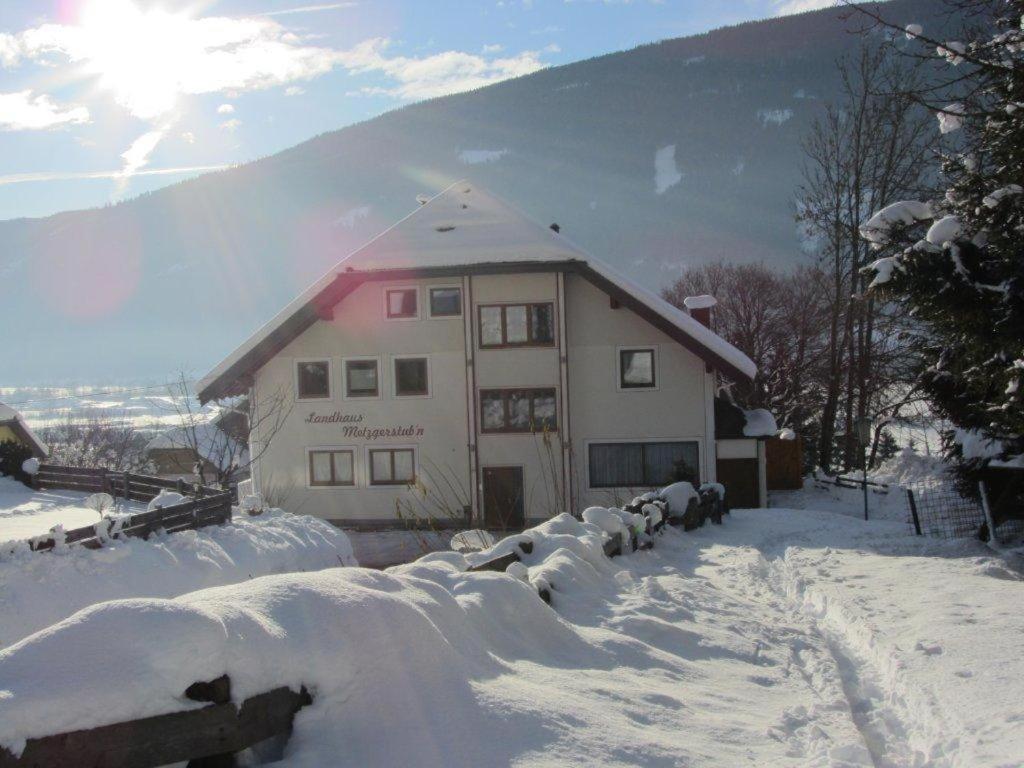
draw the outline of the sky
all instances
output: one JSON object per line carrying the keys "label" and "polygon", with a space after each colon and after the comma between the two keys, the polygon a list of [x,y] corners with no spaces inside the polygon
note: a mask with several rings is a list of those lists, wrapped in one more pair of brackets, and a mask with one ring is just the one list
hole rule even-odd
{"label": "sky", "polygon": [[1,0],[0,5],[0,220],[106,205],[212,170],[269,155],[308,139],[416,101],[475,88],[531,72],[662,39],[696,34],[721,26],[833,5],[831,0],[189,0]]}

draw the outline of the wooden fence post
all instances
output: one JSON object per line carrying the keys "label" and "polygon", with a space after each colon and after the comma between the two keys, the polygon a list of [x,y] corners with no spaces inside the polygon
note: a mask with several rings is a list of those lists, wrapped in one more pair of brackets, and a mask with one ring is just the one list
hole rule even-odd
{"label": "wooden fence post", "polygon": [[130,501],[130,473],[126,470],[123,474],[123,491],[126,502]]}

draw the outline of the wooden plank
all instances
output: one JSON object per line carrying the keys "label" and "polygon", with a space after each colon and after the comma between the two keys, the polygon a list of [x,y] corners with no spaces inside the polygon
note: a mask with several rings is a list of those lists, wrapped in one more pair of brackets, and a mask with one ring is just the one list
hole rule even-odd
{"label": "wooden plank", "polygon": [[492,571],[503,572],[514,562],[518,562],[520,558],[517,552],[514,551],[507,554],[468,569],[469,572]]}
{"label": "wooden plank", "polygon": [[41,463],[39,469],[40,473],[50,472],[57,473],[82,474],[91,475],[102,475],[108,471],[103,468],[95,468],[79,467],[46,463]]}
{"label": "wooden plank", "polygon": [[215,704],[202,708],[29,740],[19,759],[0,747],[0,768],[150,768],[215,755],[237,752],[273,736],[289,733],[295,713],[313,701],[304,688],[298,693],[284,687],[249,698],[238,708],[232,703]]}

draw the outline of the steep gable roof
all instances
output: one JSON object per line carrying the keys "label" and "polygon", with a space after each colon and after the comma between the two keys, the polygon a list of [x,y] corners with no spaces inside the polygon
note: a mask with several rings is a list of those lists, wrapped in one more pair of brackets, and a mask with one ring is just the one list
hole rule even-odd
{"label": "steep gable roof", "polygon": [[509,204],[464,180],[446,189],[344,259],[299,296],[206,375],[199,383],[199,397],[203,402],[230,394],[239,394],[246,388],[245,379],[320,318],[330,315],[331,308],[364,281],[430,276],[535,271],[570,271],[583,276],[731,378],[753,379],[757,369],[748,357],[686,313],[654,293],[634,283],[548,227],[537,224]]}
{"label": "steep gable roof", "polygon": [[18,411],[0,401],[0,425],[9,427],[18,437],[20,441],[27,445],[38,458],[46,458],[49,454],[48,448],[33,431]]}

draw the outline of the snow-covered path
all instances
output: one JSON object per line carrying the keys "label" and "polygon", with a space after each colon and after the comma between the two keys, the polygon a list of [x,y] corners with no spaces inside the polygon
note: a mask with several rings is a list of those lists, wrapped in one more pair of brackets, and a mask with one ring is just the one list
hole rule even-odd
{"label": "snow-covered path", "polygon": [[[468,573],[462,555],[443,553],[383,573],[354,567],[266,577],[166,600],[125,600],[97,605],[0,652],[0,744],[39,734],[40,723],[61,731],[178,710],[187,684],[228,673],[239,699],[281,684],[310,686],[315,702],[300,712],[283,755],[263,755],[291,768],[344,764],[367,766],[788,766],[964,768],[1021,766],[1024,753],[1023,581],[1017,569],[976,542],[939,542],[908,536],[902,522],[865,522],[826,511],[771,509],[733,512],[723,525],[663,534],[653,550],[608,560],[601,553],[600,540],[566,515],[531,531],[530,579],[542,577],[552,586],[551,608],[538,599],[535,587],[501,573]],[[113,656],[149,681],[128,690],[106,670]]]}

